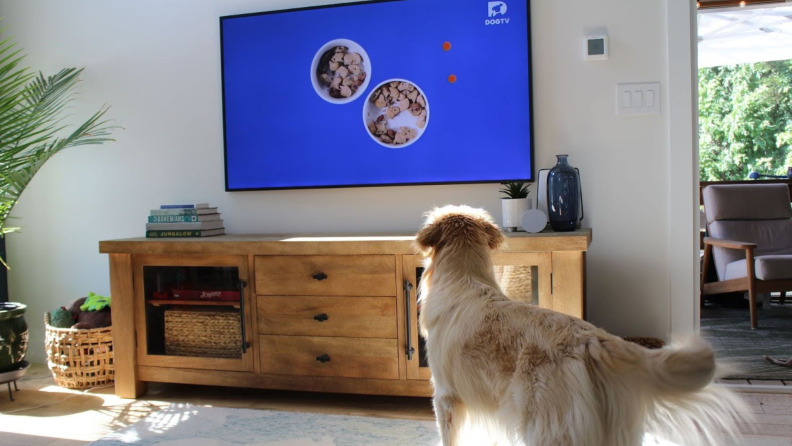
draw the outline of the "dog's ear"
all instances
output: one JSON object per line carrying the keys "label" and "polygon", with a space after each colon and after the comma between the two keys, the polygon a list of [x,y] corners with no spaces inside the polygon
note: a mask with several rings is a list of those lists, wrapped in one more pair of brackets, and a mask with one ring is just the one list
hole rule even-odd
{"label": "dog's ear", "polygon": [[485,222],[485,232],[488,237],[488,245],[491,250],[496,250],[502,246],[505,240],[505,238],[502,232],[498,226],[489,222]]}
{"label": "dog's ear", "polygon": [[426,252],[438,245],[442,238],[443,232],[441,226],[438,222],[429,222],[419,231],[416,237],[416,243],[422,252]]}

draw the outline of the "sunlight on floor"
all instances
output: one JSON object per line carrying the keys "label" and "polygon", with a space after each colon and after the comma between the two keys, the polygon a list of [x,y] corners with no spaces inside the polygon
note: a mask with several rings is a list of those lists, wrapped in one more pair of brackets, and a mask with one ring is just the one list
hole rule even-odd
{"label": "sunlight on floor", "polygon": [[316,237],[295,237],[282,239],[283,242],[325,242],[350,241],[410,241],[415,237],[411,236],[360,236],[356,237],[352,236],[318,236]]}
{"label": "sunlight on floor", "polygon": [[[160,435],[166,434],[168,430],[176,427],[180,424],[189,421],[191,417],[197,414],[197,409],[187,409],[181,412],[169,410],[154,413],[145,418],[145,424],[116,433],[110,433],[113,440],[126,444],[134,444],[141,441],[141,436],[138,432],[138,429],[143,428],[148,432]],[[184,405],[175,405],[180,408],[187,407]]]}
{"label": "sunlight on floor", "polygon": [[156,413],[147,418],[149,431],[161,434],[176,426],[180,423],[188,421],[199,412],[194,408],[188,408],[188,406],[179,404],[171,407],[174,408],[185,408],[186,410],[179,412],[172,410]]}
{"label": "sunlight on floor", "polygon": [[98,389],[89,393],[66,389],[53,385],[48,385],[35,390],[29,389],[25,400],[19,399],[13,409],[0,411],[0,431],[14,434],[83,441],[92,441],[102,437],[108,432],[120,429],[170,404],[165,402],[141,401],[131,403],[118,397],[112,393],[113,389]]}

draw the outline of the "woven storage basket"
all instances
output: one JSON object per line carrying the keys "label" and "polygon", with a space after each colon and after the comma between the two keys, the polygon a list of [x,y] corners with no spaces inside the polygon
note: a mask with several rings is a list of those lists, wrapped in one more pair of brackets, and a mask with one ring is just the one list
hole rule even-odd
{"label": "woven storage basket", "polygon": [[114,383],[114,371],[112,327],[96,329],[65,329],[50,326],[50,313],[45,313],[45,343],[48,366],[56,383],[60,386],[71,389],[87,389]]}
{"label": "woven storage basket", "polygon": [[165,354],[175,356],[209,357],[218,358],[241,358],[241,338],[240,315],[238,311],[225,311],[209,309],[169,309],[164,312],[165,328]]}
{"label": "woven storage basket", "polygon": [[494,266],[496,279],[504,292],[511,300],[528,303],[533,303],[532,279],[531,266]]}

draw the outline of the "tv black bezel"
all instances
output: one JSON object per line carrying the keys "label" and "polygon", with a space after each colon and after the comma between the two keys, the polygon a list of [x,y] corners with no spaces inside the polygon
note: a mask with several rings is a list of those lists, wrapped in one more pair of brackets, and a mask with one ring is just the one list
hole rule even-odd
{"label": "tv black bezel", "polygon": [[285,13],[301,11],[391,2],[410,1],[420,1],[418,0],[372,0],[365,1],[320,5],[308,7],[294,8],[221,16],[219,22],[221,61],[221,90],[223,130],[225,192],[232,192],[275,190],[335,189],[344,188],[388,187],[411,186],[444,185],[473,184],[492,184],[518,181],[533,182],[535,167],[535,149],[533,91],[531,18],[531,0],[525,0],[527,5],[528,80],[529,86],[529,94],[530,158],[531,168],[529,173],[530,177],[526,179],[514,179],[448,182],[400,183],[366,184],[332,185],[269,187],[247,188],[229,188],[226,117],[224,57],[223,32],[223,24],[224,20],[254,16]]}

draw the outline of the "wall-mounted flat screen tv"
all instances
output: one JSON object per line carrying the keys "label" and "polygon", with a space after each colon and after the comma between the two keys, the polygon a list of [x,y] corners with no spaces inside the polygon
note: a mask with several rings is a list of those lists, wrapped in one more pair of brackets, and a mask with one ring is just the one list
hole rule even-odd
{"label": "wall-mounted flat screen tv", "polygon": [[221,17],[221,33],[226,189],[230,191],[272,189],[498,182],[533,179],[533,146],[529,0],[385,0]]}

